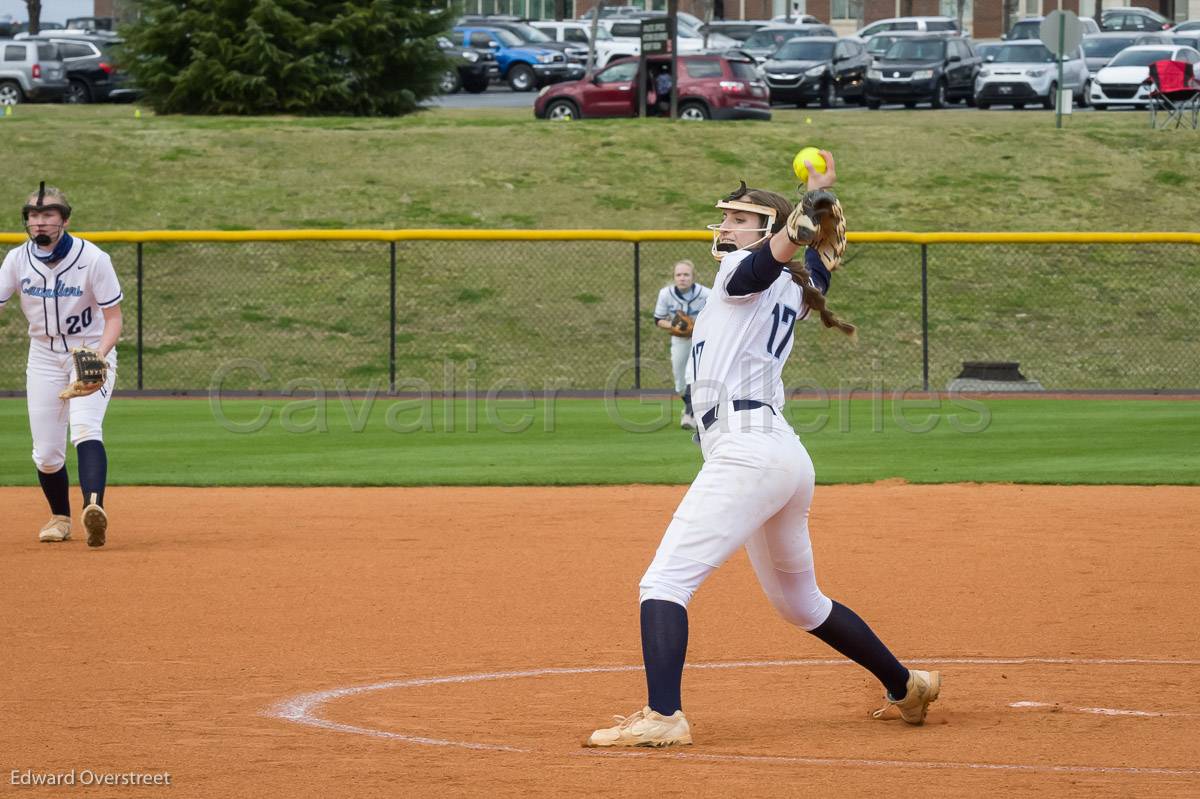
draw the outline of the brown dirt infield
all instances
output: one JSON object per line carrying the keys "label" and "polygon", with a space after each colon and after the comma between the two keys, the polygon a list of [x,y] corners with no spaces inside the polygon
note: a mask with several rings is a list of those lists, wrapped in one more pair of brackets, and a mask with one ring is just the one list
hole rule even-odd
{"label": "brown dirt infield", "polygon": [[[620,795],[641,796],[1195,796],[1200,794],[1200,662],[1197,525],[1200,489],[1170,487],[915,486],[892,482],[870,486],[818,487],[812,531],[822,588],[866,617],[901,658],[938,662],[944,689],[924,728],[870,720],[881,691],[867,674],[775,617],[740,553],[703,587],[691,608],[690,664],[683,688],[697,744],[677,750],[600,755],[578,748],[580,738],[611,715],[636,710],[645,694],[639,670],[595,671],[640,663],[635,586],[684,487],[404,489],[110,489],[110,546],[90,551],[81,538],[57,546],[36,543],[45,508],[38,489],[0,489],[6,519],[0,544],[1,796],[327,797]],[[272,708],[298,709],[305,693],[390,684],[329,699],[308,709],[327,729],[273,716]],[[81,787],[88,774],[171,773],[171,787]],[[25,776],[70,773],[78,784],[41,789],[18,784]]]}

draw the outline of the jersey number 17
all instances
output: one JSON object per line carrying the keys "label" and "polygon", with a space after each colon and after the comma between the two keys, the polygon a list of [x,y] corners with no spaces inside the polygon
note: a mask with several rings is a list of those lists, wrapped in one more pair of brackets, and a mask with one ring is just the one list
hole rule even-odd
{"label": "jersey number 17", "polygon": [[[780,358],[793,333],[798,313],[795,309],[777,302],[772,310],[773,324],[767,344],[767,351],[776,358]],[[779,346],[775,348],[775,341],[782,328],[783,333],[779,338]]]}

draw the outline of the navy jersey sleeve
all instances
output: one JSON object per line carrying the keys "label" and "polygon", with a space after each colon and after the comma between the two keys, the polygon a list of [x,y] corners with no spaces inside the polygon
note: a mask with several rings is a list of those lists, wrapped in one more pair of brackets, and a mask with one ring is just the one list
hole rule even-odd
{"label": "navy jersey sleeve", "polygon": [[825,266],[820,257],[815,250],[806,248],[805,253],[805,264],[812,278],[812,281],[816,288],[823,294],[827,294],[831,284],[831,273]]}
{"label": "navy jersey sleeve", "polygon": [[729,295],[735,297],[745,296],[763,291],[772,285],[781,274],[785,264],[775,260],[768,241],[764,245],[753,251],[749,256],[742,259],[726,283],[726,290]]}

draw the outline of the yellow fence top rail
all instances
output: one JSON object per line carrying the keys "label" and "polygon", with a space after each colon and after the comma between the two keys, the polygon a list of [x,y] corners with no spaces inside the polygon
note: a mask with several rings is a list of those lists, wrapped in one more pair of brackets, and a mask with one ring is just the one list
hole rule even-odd
{"label": "yellow fence top rail", "polygon": [[[659,242],[676,241],[711,241],[711,234],[703,230],[618,230],[614,229],[536,230],[487,229],[483,230],[417,229],[389,230],[356,229],[351,230],[300,229],[290,230],[217,231],[205,230],[164,230],[80,232],[76,235],[97,243],[208,242],[323,241],[589,241]],[[874,231],[848,233],[850,242],[926,244],[959,243],[1027,243],[1050,244],[1079,243],[1173,243],[1200,244],[1200,232],[935,232]],[[19,244],[27,239],[22,233],[0,233],[0,244]]]}

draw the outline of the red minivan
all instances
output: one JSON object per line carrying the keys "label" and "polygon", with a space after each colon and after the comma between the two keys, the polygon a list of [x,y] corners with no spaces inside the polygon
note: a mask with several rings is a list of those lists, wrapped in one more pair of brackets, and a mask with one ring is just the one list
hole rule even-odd
{"label": "red minivan", "polygon": [[[719,119],[752,119],[767,120],[771,118],[769,89],[758,73],[755,63],[751,58],[732,54],[716,55],[678,55],[678,65],[681,75],[678,91],[678,113],[680,118],[688,120]],[[550,85],[541,91],[534,104],[535,117],[560,120],[600,117],[631,117],[637,115],[639,102],[636,89],[640,84],[652,98],[654,87],[648,78],[639,80],[637,57],[615,60],[589,78]],[[648,75],[656,75],[670,66],[670,56],[647,57]]]}

